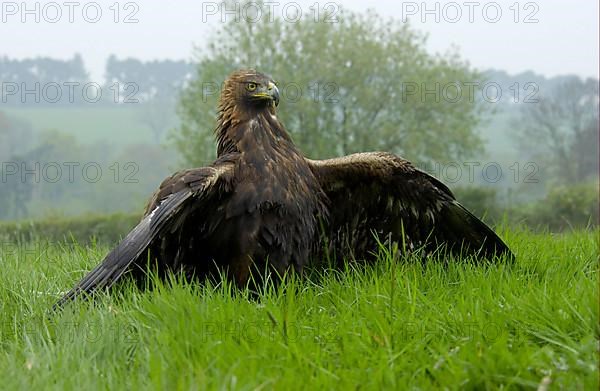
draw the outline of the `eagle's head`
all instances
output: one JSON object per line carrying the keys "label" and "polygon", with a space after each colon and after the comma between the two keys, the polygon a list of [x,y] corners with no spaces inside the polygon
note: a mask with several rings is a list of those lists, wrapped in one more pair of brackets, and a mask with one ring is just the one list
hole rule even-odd
{"label": "eagle's head", "polygon": [[[244,69],[232,73],[223,84],[219,102],[217,122],[215,133],[217,141],[217,156],[234,151],[239,151],[252,145],[256,146],[257,132],[277,140],[279,145],[286,144],[288,148],[293,147],[293,142],[278,119],[275,110],[279,102],[279,91],[274,81],[268,76],[252,69]],[[288,142],[282,144],[281,139]],[[242,142],[245,137],[246,141]]]}
{"label": "eagle's head", "polygon": [[273,110],[279,103],[279,91],[275,83],[270,77],[252,69],[237,70],[229,76],[225,82],[221,93],[219,106],[222,110],[228,107],[235,106],[246,110],[259,109],[269,109]]}

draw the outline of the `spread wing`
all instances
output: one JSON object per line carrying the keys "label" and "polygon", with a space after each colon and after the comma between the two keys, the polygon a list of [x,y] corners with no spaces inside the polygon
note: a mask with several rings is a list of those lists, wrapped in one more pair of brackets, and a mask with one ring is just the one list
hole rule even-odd
{"label": "spread wing", "polygon": [[[149,203],[142,219],[138,224],[103,260],[99,265],[88,274],[72,289],[57,302],[53,308],[58,309],[68,302],[82,295],[90,295],[99,290],[109,288],[126,273],[139,273],[146,269],[148,249],[160,249],[164,242],[170,242],[164,239],[178,233],[190,215],[202,210],[213,209],[211,205],[224,194],[228,192],[236,160],[230,156],[225,156],[209,167],[192,169],[181,171],[166,179],[155,193]],[[162,267],[169,267],[176,257],[172,259],[162,260]],[[201,221],[198,225],[205,227],[211,227],[215,225]]]}
{"label": "spread wing", "polygon": [[329,217],[324,231],[330,244],[329,251],[335,251],[335,256],[363,258],[376,249],[375,235],[383,241],[391,234],[391,239],[411,249],[423,248],[430,253],[443,246],[455,253],[488,257],[498,256],[505,254],[512,256],[508,247],[491,229],[457,202],[451,191],[440,181],[413,166],[410,162],[389,153],[376,152],[355,154],[340,158],[325,160],[307,160],[330,201]]}

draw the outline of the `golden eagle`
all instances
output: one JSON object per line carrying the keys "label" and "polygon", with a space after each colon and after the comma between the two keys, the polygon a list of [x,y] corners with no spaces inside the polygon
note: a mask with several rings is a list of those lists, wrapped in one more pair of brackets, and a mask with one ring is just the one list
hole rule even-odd
{"label": "golden eagle", "polygon": [[448,187],[402,158],[385,152],[360,153],[330,160],[312,160],[305,158],[295,145],[276,114],[280,93],[272,79],[253,70],[242,70],[233,73],[225,82],[220,97],[216,133],[218,158],[211,166],[180,171],[165,180],[153,195],[139,224],[105,257],[103,261],[57,303],[58,307],[76,297],[110,287],[126,274],[143,281],[150,259],[161,277],[173,271],[200,278],[224,275],[240,287],[265,277],[267,272],[279,277],[292,268],[300,274],[307,265],[322,263],[327,259],[370,259],[379,239],[388,239],[412,248],[431,252],[442,246],[451,252],[490,258],[504,254],[512,256],[509,249],[492,230],[458,203]]}

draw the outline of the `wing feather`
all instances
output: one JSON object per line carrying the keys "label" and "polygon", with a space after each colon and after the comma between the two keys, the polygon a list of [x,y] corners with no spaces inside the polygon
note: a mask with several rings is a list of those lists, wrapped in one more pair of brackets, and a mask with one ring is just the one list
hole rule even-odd
{"label": "wing feather", "polygon": [[431,252],[443,245],[453,252],[489,258],[506,254],[512,257],[509,249],[493,230],[467,210],[457,201],[449,188],[440,181],[415,167],[409,162],[392,154],[381,152],[351,154],[342,158],[323,160],[307,160],[330,202],[329,219],[325,234],[329,236],[331,250],[342,256],[365,257],[376,248],[375,233],[381,238],[390,235],[393,240],[406,243],[412,248],[424,248]]}
{"label": "wing feather", "polygon": [[206,201],[215,197],[217,193],[222,193],[227,187],[222,185],[231,177],[234,167],[233,161],[225,161],[223,159],[211,167],[186,170],[176,174],[166,179],[155,193],[147,207],[144,217],[104,259],[72,289],[61,298],[54,306],[55,310],[61,308],[66,303],[73,300],[82,295],[91,295],[102,289],[108,289],[118,281],[124,274],[137,268],[143,270],[144,266],[145,254],[154,244],[159,243],[163,234],[176,231],[183,223],[191,210],[199,208]]}

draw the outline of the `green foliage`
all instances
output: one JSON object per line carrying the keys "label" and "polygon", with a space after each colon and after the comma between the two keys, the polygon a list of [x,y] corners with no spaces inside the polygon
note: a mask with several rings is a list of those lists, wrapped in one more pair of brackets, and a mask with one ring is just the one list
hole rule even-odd
{"label": "green foliage", "polygon": [[517,211],[517,216],[530,226],[535,227],[541,226],[546,227],[553,231],[561,231],[566,229],[591,226],[596,228],[599,223],[598,219],[599,215],[599,186],[597,182],[591,183],[582,183],[569,186],[560,186],[551,189],[544,199],[532,204],[520,208],[520,216]]}
{"label": "green foliage", "polygon": [[3,257],[0,272],[0,377],[6,389],[306,389],[544,389],[540,385],[550,383],[550,389],[598,389],[598,269],[596,232],[577,232],[554,236],[502,230],[501,234],[517,255],[516,263],[478,266],[462,261],[422,263],[382,249],[378,265],[339,272],[330,271],[302,280],[288,278],[279,289],[269,288],[253,301],[245,291],[235,295],[227,284],[202,287],[177,280],[143,293],[126,284],[118,293],[100,297],[96,302],[76,302],[57,315],[46,312],[62,291],[69,288],[108,251],[108,247],[51,247],[41,254],[35,245],[19,247]]}
{"label": "green foliage", "polygon": [[[452,159],[466,156],[480,148],[483,144],[474,129],[479,122],[481,107],[464,91],[462,98],[452,103],[433,95],[421,96],[425,89],[442,88],[450,83],[481,80],[481,75],[474,71],[454,51],[443,55],[429,55],[425,49],[426,38],[398,20],[388,20],[374,12],[360,13],[342,10],[333,24],[325,14],[318,22],[310,14],[293,23],[269,14],[269,7],[264,7],[259,21],[232,19],[216,32],[205,49],[198,50],[196,76],[182,94],[179,110],[182,123],[173,136],[179,150],[190,165],[201,165],[211,161],[214,154],[213,132],[216,115],[216,104],[221,84],[231,71],[240,68],[255,68],[276,78],[282,95],[282,101],[278,115],[302,150],[311,157],[320,158],[366,150],[384,150],[398,153],[419,161]],[[410,88],[417,88],[413,95]]]}
{"label": "green foliage", "polygon": [[140,214],[126,214],[119,213],[108,215],[89,215],[72,218],[55,218],[36,221],[0,222],[0,239],[2,243],[13,242],[20,242],[25,243],[40,240],[51,242],[69,242],[73,240],[79,243],[89,243],[93,241],[100,243],[113,245],[130,231],[138,222],[140,218]]}
{"label": "green foliage", "polygon": [[488,187],[480,187],[474,186],[454,188],[454,193],[458,201],[479,217],[485,217],[486,222],[497,223],[505,221],[513,226],[525,225],[534,230],[541,231],[560,232],[566,230],[598,227],[599,207],[598,183],[583,183],[567,187],[563,186],[552,188],[544,198],[527,204],[521,204],[506,206],[502,205],[498,200],[496,188]]}

